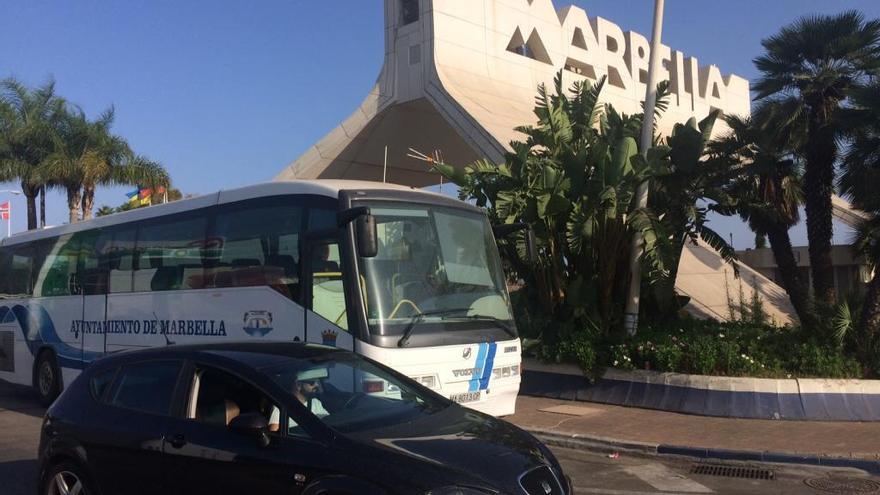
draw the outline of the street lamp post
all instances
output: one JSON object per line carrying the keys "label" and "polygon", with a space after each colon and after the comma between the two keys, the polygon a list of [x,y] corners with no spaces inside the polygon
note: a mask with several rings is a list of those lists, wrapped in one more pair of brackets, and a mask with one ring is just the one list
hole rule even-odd
{"label": "street lamp post", "polygon": [[[640,150],[643,156],[647,159],[647,150],[651,146],[653,137],[654,113],[656,102],[656,87],[658,80],[660,62],[660,48],[662,33],[664,6],[664,0],[655,0],[651,49],[649,64],[644,113],[641,133]],[[628,335],[635,335],[638,326],[641,280],[641,268],[639,260],[643,249],[643,240],[640,232],[636,232],[633,236],[630,255],[630,265],[631,279],[628,289],[629,293],[626,300],[624,324]],[[648,185],[647,181],[638,187],[636,194],[636,205],[640,208],[646,207],[648,202]]]}
{"label": "street lamp post", "polygon": [[[11,203],[10,203],[7,221],[7,238],[11,236],[11,223],[12,219],[11,212]],[[21,195],[22,191],[6,189],[8,190],[0,190],[0,194],[5,193],[15,195]]]}

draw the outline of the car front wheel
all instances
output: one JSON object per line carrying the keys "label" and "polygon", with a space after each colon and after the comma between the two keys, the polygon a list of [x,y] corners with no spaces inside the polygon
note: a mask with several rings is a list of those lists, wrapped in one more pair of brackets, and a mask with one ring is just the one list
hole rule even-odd
{"label": "car front wheel", "polygon": [[62,462],[49,471],[43,481],[43,490],[40,492],[44,495],[97,495],[96,491],[93,487],[89,479],[82,470],[75,464],[68,462]]}

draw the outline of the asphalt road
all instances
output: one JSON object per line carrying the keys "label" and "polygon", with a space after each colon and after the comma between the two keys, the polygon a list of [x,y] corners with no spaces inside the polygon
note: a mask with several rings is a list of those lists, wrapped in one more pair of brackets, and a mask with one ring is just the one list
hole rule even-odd
{"label": "asphalt road", "polygon": [[[855,470],[833,470],[787,465],[767,465],[727,463],[722,465],[728,467],[756,467],[773,471],[774,480],[754,480],[692,474],[696,462],[666,457],[639,457],[622,454],[616,457],[587,451],[553,448],[568,475],[572,477],[576,494],[628,495],[713,493],[732,494],[813,494],[830,493],[845,494],[880,493],[880,480]],[[44,409],[40,407],[28,389],[9,385],[0,380],[0,495],[34,495],[36,491],[36,458],[39,430]],[[826,490],[813,489],[806,483],[810,479],[814,486],[823,486]]]}

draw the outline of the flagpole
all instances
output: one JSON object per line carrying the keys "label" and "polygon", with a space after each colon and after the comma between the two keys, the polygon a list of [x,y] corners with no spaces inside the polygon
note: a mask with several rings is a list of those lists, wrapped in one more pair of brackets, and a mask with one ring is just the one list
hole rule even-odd
{"label": "flagpole", "polygon": [[[641,132],[640,149],[642,156],[647,158],[647,152],[653,141],[654,115],[656,100],[656,89],[659,72],[662,30],[664,7],[664,0],[655,0],[653,26],[644,113]],[[641,270],[640,257],[642,253],[644,241],[640,231],[636,231],[633,235],[630,254],[630,282],[625,306],[624,325],[628,335],[634,335],[638,327],[641,281]],[[646,181],[638,187],[636,194],[636,208],[645,208],[648,203],[648,182]]]}

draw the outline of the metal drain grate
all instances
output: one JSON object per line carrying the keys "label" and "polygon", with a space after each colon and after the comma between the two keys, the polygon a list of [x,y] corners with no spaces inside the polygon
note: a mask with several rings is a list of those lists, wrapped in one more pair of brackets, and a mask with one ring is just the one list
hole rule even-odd
{"label": "metal drain grate", "polygon": [[812,489],[830,493],[847,494],[865,494],[878,493],[880,490],[880,483],[868,479],[852,478],[820,478],[816,479],[808,479],[803,482]]}
{"label": "metal drain grate", "polygon": [[697,464],[692,468],[691,473],[699,475],[725,477],[746,479],[767,480],[774,480],[774,472],[770,470],[766,469],[738,466],[703,464]]}

